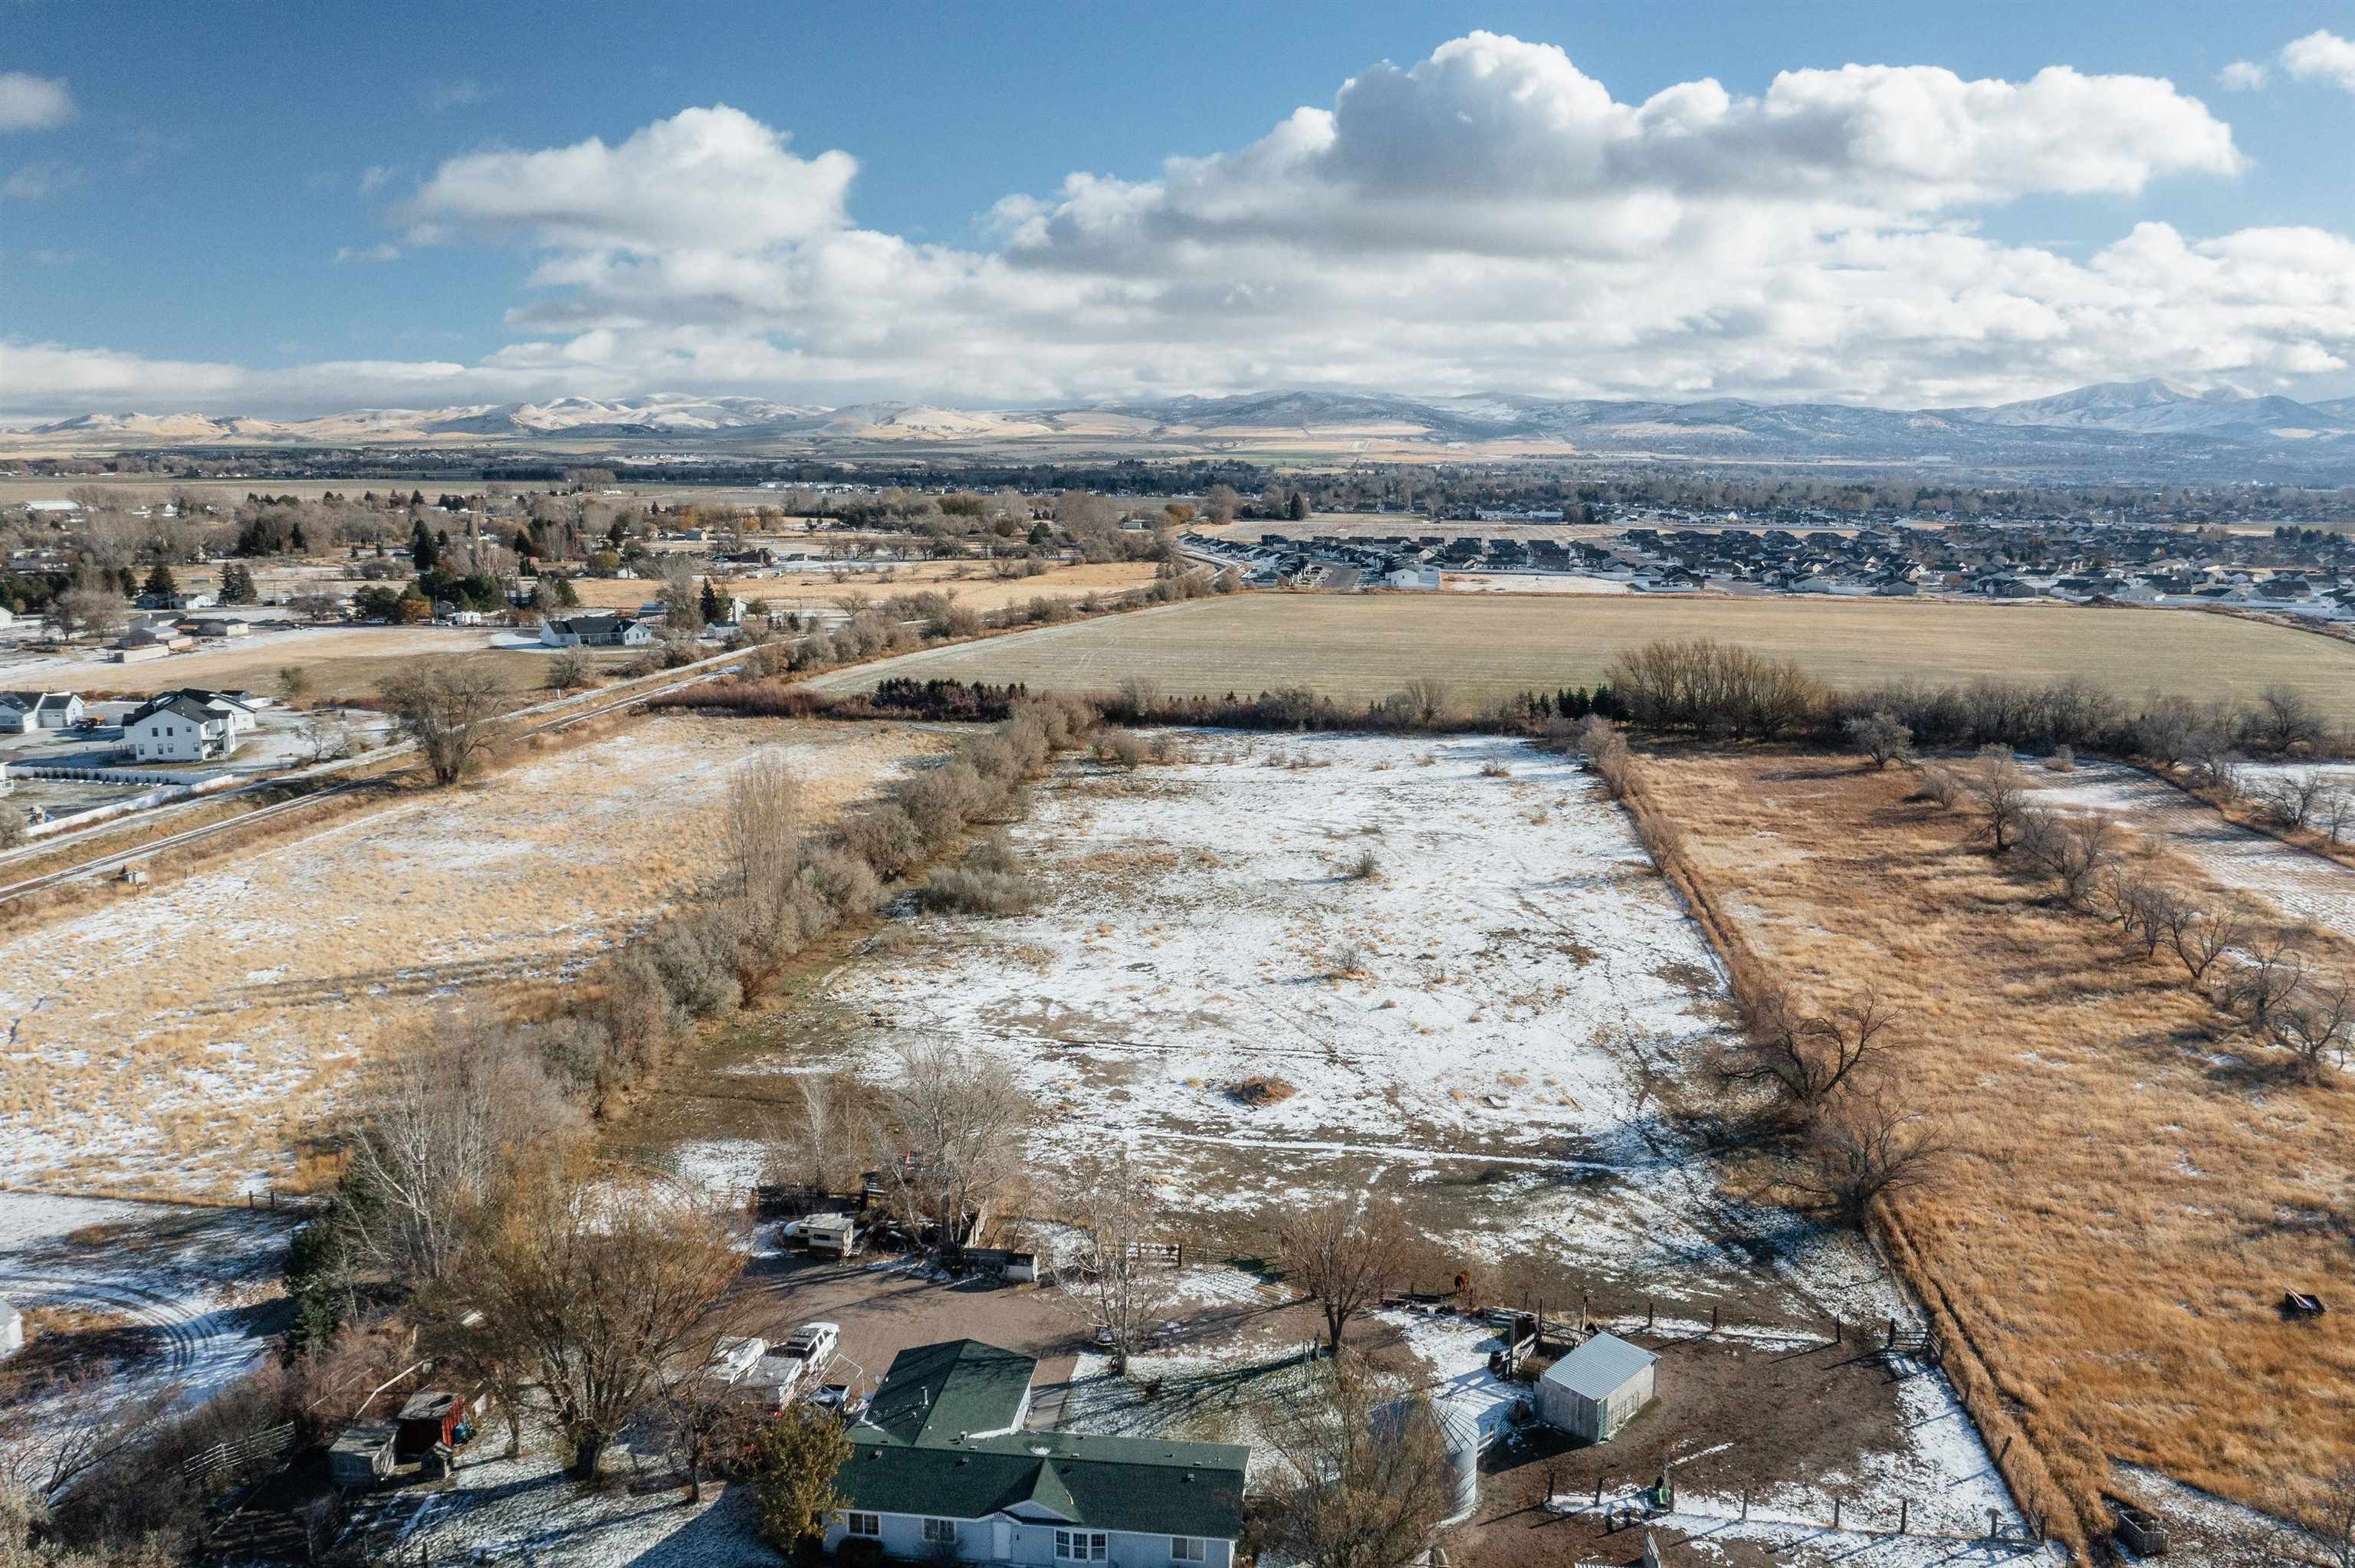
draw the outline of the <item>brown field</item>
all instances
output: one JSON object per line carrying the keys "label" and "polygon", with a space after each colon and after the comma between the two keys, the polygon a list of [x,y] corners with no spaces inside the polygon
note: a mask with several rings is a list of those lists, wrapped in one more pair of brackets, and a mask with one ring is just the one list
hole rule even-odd
{"label": "brown field", "polygon": [[[491,666],[518,693],[537,692],[545,681],[549,657],[546,651],[494,647],[495,641],[522,634],[503,629],[325,627],[289,632],[257,632],[234,643],[203,645],[197,651],[125,665],[91,655],[11,669],[0,665],[0,678],[13,683],[99,693],[141,694],[190,685],[276,693],[280,670],[297,665],[308,674],[312,697],[342,699],[373,695],[387,679],[422,659],[457,658]],[[584,650],[591,664],[610,671],[636,655],[634,650]]]}
{"label": "brown field", "polygon": [[1297,683],[1348,701],[1379,697],[1422,675],[1446,681],[1459,706],[1526,690],[1595,683],[1619,652],[1661,637],[1709,636],[1788,656],[1834,685],[1851,689],[1895,680],[2046,679],[2079,673],[2132,697],[2155,689],[2200,698],[2248,697],[2275,681],[2304,690],[2341,724],[2355,722],[2355,647],[2286,629],[2190,611],[1629,597],[1476,598],[1396,595],[1252,594],[1209,599],[883,662],[822,684],[856,691],[894,674],[1023,682],[1039,688],[1106,689],[1131,674],[1155,680],[1167,694],[1246,692]]}
{"label": "brown field", "polygon": [[266,845],[0,939],[0,1015],[14,1026],[0,1051],[0,1169],[20,1183],[211,1194],[289,1173],[293,1154],[323,1128],[338,1088],[379,1052],[442,1009],[504,1008],[578,970],[661,911],[711,865],[709,826],[730,773],[757,746],[780,747],[802,772],[812,815],[820,821],[935,739],[899,728],[655,717],[596,744],[524,763],[462,792],[421,792]]}
{"label": "brown field", "polygon": [[2275,1504],[2280,1481],[2355,1457],[2355,1323],[2338,1308],[2319,1322],[2286,1324],[2275,1309],[2286,1287],[2345,1294],[2355,1176],[2355,1087],[2299,1087],[2186,989],[2172,960],[2147,964],[2096,919],[2064,909],[1976,848],[1966,818],[1906,800],[1903,775],[1865,775],[1845,760],[1756,756],[1654,758],[1644,764],[1647,806],[1680,824],[1702,895],[1764,967],[1821,1001],[1853,996],[1870,981],[1902,1010],[1910,1045],[1899,1082],[1905,1099],[1944,1118],[1960,1155],[1942,1189],[1905,1198],[1894,1217],[1892,1251],[1993,1377],[1998,1408],[2018,1422],[2060,1488],[2084,1506],[2115,1483],[2114,1461],[2139,1464],[2253,1507]]}
{"label": "brown field", "polygon": [[[986,565],[945,561],[855,571],[803,571],[771,577],[723,579],[719,588],[751,600],[765,599],[776,610],[832,609],[845,595],[858,594],[873,599],[922,591],[943,591],[961,605],[985,612],[1039,597],[1079,598],[1092,592],[1117,592],[1144,586],[1154,579],[1153,563],[1082,564],[1055,567],[1036,577],[994,580]],[[653,599],[660,584],[648,579],[577,579],[573,585],[585,607],[634,609]]]}

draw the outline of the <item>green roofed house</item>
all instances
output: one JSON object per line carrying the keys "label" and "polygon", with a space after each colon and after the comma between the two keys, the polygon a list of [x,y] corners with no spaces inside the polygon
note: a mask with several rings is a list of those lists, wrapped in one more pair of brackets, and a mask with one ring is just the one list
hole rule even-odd
{"label": "green roofed house", "polygon": [[1230,1568],[1241,1533],[1249,1448],[1240,1446],[1025,1431],[1036,1361],[974,1340],[914,1347],[897,1355],[863,1419],[850,1431],[851,1455],[837,1483],[847,1505],[828,1528],[829,1550],[853,1540],[871,1541],[890,1557],[1040,1565],[1094,1563],[1156,1568],[1182,1563]]}

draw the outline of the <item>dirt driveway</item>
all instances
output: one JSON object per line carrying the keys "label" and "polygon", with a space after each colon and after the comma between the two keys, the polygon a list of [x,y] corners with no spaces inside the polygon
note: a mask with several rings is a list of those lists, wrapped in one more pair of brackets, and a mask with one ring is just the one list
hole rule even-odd
{"label": "dirt driveway", "polygon": [[[782,1333],[803,1322],[826,1319],[842,1330],[835,1377],[869,1391],[904,1348],[965,1337],[1039,1358],[1030,1426],[1045,1430],[1057,1425],[1081,1355],[1089,1349],[1092,1327],[1082,1304],[1055,1290],[1000,1284],[986,1277],[954,1282],[897,1257],[864,1258],[847,1264],[788,1255],[756,1258],[745,1282],[758,1295],[757,1320]],[[1195,1298],[1171,1308],[1174,1330],[1159,1341],[1163,1348],[1237,1352],[1304,1343],[1319,1333],[1316,1309],[1277,1287],[1255,1292]],[[1365,1325],[1366,1335],[1387,1342],[1378,1325]]]}

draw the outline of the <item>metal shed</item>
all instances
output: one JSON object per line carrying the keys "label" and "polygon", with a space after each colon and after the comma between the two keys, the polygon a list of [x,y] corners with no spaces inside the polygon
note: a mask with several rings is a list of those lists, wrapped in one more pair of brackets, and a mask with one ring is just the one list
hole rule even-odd
{"label": "metal shed", "polygon": [[1607,1332],[1595,1334],[1550,1368],[1538,1383],[1538,1408],[1542,1420],[1587,1443],[1607,1442],[1655,1396],[1657,1356]]}
{"label": "metal shed", "polygon": [[329,1456],[331,1478],[338,1487],[365,1487],[374,1485],[395,1468],[399,1426],[389,1420],[363,1420],[347,1426],[331,1446]]}

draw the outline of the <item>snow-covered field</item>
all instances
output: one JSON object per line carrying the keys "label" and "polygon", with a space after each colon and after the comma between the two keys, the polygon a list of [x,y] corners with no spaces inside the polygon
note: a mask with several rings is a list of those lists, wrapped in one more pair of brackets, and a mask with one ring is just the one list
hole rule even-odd
{"label": "snow-covered field", "polygon": [[[276,1295],[284,1246],[299,1218],[290,1214],[75,1199],[0,1190],[0,1297],[33,1316],[35,1338],[42,1332],[39,1310],[51,1308],[141,1332],[149,1352],[108,1378],[103,1393],[111,1399],[141,1398],[176,1387],[185,1402],[201,1402],[245,1373],[265,1351],[275,1322],[264,1304]],[[35,1402],[29,1442],[42,1442],[45,1422],[66,1414],[59,1400]]]}
{"label": "snow-covered field", "polygon": [[[1004,1058],[1048,1107],[1033,1157],[1050,1169],[1124,1142],[1156,1165],[1180,1205],[1240,1233],[1330,1189],[1407,1189],[1438,1251],[1474,1261],[1545,1260],[1596,1280],[1669,1281],[1692,1292],[1735,1291],[1769,1310],[1817,1320],[1830,1308],[1879,1316],[1894,1301],[1868,1257],[1778,1212],[1749,1212],[1717,1192],[1715,1172],[1661,1113],[1661,1093],[1691,1072],[1717,1021],[1721,982],[1702,938],[1635,838],[1626,818],[1575,764],[1513,741],[1341,735],[1271,737],[1207,734],[1185,738],[1186,760],[1123,777],[1070,777],[1043,790],[1015,840],[1048,895],[1034,915],[1002,920],[922,917],[902,940],[830,976],[830,1000],[870,1022],[854,1039],[852,1063],[883,1075],[900,1042],[934,1039]],[[1273,1097],[1239,1094],[1256,1079]],[[1369,853],[1376,874],[1351,874]]]}
{"label": "snow-covered field", "polygon": [[797,767],[814,818],[861,791],[928,741],[902,731],[659,717],[599,744],[524,765],[459,794],[426,793],[228,860],[197,874],[0,939],[0,1164],[16,1182],[189,1192],[237,1191],[275,1180],[351,1073],[438,1009],[482,1005],[503,985],[576,972],[677,896],[711,862],[709,826],[730,774],[758,746],[772,747]]}
{"label": "snow-covered field", "polygon": [[[2308,921],[2355,940],[2355,870],[2234,824],[2200,800],[2144,772],[2118,764],[2082,764],[2073,774],[2045,776],[2040,798],[2053,805],[2098,812],[2184,856],[2218,885],[2261,897],[2295,919]],[[2277,770],[2251,769],[2252,784]],[[2355,769],[2337,768],[2334,772],[2355,775]]]}

